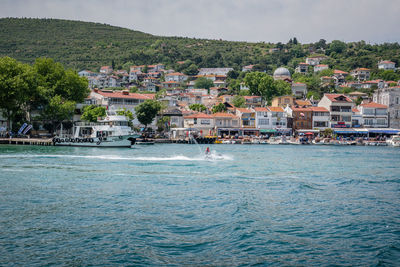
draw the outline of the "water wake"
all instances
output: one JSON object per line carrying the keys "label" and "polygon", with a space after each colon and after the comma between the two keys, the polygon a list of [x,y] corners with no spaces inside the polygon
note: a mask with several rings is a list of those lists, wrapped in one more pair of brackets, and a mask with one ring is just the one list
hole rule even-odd
{"label": "water wake", "polygon": [[197,155],[192,157],[182,155],[178,155],[167,157],[140,156],[128,157],[123,157],[116,155],[69,155],[47,154],[42,154],[30,155],[26,154],[8,155],[0,155],[0,158],[83,158],[90,159],[113,160],[117,160],[140,161],[217,161],[230,160],[234,159],[231,156],[214,153],[210,153],[212,154],[205,156],[201,155]]}

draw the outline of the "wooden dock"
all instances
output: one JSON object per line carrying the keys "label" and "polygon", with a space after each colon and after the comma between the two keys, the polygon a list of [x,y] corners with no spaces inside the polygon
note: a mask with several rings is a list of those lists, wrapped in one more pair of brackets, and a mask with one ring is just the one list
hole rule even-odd
{"label": "wooden dock", "polygon": [[23,145],[33,145],[50,146],[54,145],[52,139],[53,138],[0,138],[0,144],[4,144]]}

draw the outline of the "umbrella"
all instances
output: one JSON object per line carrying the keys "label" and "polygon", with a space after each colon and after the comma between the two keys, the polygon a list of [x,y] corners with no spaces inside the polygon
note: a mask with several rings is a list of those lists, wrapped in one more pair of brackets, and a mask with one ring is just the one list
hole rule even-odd
{"label": "umbrella", "polygon": [[309,132],[305,133],[305,135],[313,135],[313,133],[312,132]]}

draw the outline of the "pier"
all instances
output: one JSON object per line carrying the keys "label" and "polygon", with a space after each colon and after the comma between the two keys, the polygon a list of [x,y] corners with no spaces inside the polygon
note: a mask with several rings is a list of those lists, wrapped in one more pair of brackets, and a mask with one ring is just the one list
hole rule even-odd
{"label": "pier", "polygon": [[0,138],[0,144],[5,144],[24,145],[35,145],[48,146],[52,146],[53,144],[52,138],[45,138],[47,139],[39,138]]}

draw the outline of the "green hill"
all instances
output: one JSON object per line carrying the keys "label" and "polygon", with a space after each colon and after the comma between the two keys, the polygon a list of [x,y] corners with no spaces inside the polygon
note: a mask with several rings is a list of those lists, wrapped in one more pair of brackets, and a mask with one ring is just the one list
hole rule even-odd
{"label": "green hill", "polygon": [[[383,59],[394,61],[399,67],[400,59],[400,47],[398,43],[374,45],[368,44],[362,41],[354,43],[344,43],[337,41],[330,44],[323,41],[311,44],[300,44],[294,39],[285,44],[235,42],[177,37],[161,37],[127,29],[98,23],[52,19],[2,18],[0,22],[0,56],[9,56],[23,62],[33,62],[35,58],[44,56],[53,58],[66,66],[79,70],[85,68],[96,70],[103,65],[111,65],[113,61],[116,67],[126,67],[132,64],[141,64],[164,63],[171,67],[179,68],[175,62],[189,60],[188,64],[193,64],[197,67],[233,67],[237,69],[249,64],[256,64],[259,70],[266,69],[269,74],[278,66],[285,65],[291,70],[300,62],[304,61],[306,56],[316,52],[330,56],[325,62],[332,67],[347,70],[357,67],[364,67],[375,68],[378,61]],[[279,48],[279,51],[271,51],[270,48]]]}

